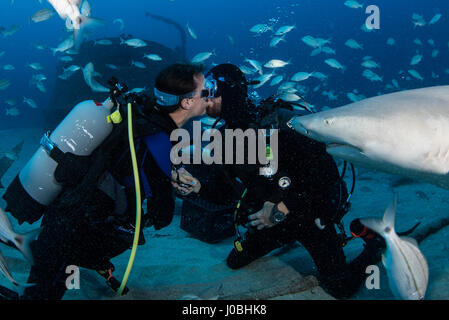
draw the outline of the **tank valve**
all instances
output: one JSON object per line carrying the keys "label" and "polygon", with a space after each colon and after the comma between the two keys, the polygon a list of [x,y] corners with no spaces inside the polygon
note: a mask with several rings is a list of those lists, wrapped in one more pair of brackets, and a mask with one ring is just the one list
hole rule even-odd
{"label": "tank valve", "polygon": [[40,141],[40,144],[49,155],[54,148],[55,146],[55,144],[52,140],[51,142],[50,136],[49,138],[51,132],[49,131],[47,131],[42,137]]}

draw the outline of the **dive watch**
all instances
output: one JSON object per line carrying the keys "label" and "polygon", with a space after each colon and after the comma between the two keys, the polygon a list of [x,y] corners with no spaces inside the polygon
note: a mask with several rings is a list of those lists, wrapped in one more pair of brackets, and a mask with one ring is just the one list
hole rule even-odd
{"label": "dive watch", "polygon": [[275,224],[282,222],[286,217],[286,214],[278,209],[277,205],[274,205],[274,206],[271,212],[270,219],[270,223],[271,221],[274,225]]}

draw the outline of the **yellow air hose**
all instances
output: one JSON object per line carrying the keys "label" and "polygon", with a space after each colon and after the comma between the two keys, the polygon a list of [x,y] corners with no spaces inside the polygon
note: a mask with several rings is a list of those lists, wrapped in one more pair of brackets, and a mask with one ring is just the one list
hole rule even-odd
{"label": "yellow air hose", "polygon": [[139,240],[141,220],[141,196],[140,187],[139,170],[138,170],[134,144],[132,122],[132,107],[131,103],[128,103],[128,134],[130,150],[132,161],[133,171],[135,184],[136,196],[136,221],[134,237],[133,244],[129,261],[126,269],[125,274],[118,291],[118,296],[121,296],[125,287],[132,268],[136,253]]}

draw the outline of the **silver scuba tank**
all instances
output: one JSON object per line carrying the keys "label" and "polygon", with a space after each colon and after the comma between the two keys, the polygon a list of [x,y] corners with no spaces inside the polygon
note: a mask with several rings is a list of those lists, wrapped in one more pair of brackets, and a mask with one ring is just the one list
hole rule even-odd
{"label": "silver scuba tank", "polygon": [[29,196],[42,205],[47,206],[56,198],[63,188],[54,178],[54,173],[58,163],[50,157],[48,152],[48,148],[55,145],[63,152],[70,152],[76,155],[83,156],[88,156],[102,143],[111,132],[114,125],[106,120],[110,114],[114,104],[109,97],[107,100],[102,103],[91,100],[84,101],[76,105],[72,110],[54,130],[49,137],[44,137],[39,148],[19,173],[19,179],[22,186]]}

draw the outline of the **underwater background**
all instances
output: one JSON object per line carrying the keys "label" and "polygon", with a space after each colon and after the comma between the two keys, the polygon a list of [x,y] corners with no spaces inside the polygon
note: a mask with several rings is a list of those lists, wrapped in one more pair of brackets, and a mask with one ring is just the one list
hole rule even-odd
{"label": "underwater background", "polygon": [[[67,56],[84,63],[77,66],[82,69],[89,59],[98,60],[120,47],[118,38],[136,38],[157,43],[173,50],[170,62],[191,60],[199,52],[214,52],[203,64],[206,71],[215,64],[228,62],[249,68],[247,78],[251,80],[261,77],[246,59],[254,60],[263,65],[274,58],[290,63],[279,68],[263,68],[263,75],[271,74],[270,79],[260,87],[251,89],[252,97],[263,98],[279,93],[279,87],[298,72],[322,73],[323,79],[312,76],[295,84],[296,92],[307,100],[317,111],[345,105],[355,100],[396,91],[447,84],[449,77],[449,2],[442,0],[386,0],[360,1],[362,8],[350,8],[344,0],[258,1],[144,0],[90,0],[91,16],[103,20],[106,25],[90,30],[82,45],[82,56],[51,51],[71,35],[65,29],[65,22],[55,13],[50,19],[36,23],[29,19],[39,10],[46,8],[54,10],[46,0],[1,0],[0,6],[0,152],[8,151],[20,141],[26,140],[20,156],[2,179],[4,187],[9,184],[36,150],[42,133],[53,128],[49,123],[57,123],[76,103],[90,96],[107,98],[107,94],[95,92],[84,82],[81,69],[65,81],[60,78],[62,68],[74,65],[74,61],[62,62],[60,57]],[[307,251],[297,244],[274,252],[238,272],[227,268],[224,260],[232,247],[232,238],[212,246],[193,238],[179,228],[179,202],[172,225],[160,231],[144,230],[149,243],[138,248],[136,261],[127,286],[133,289],[125,299],[253,299],[331,299],[309,276],[318,274]],[[346,227],[354,217],[375,216],[380,217],[391,200],[392,190],[399,193],[397,227],[404,231],[420,221],[423,229],[416,230],[427,235],[419,245],[429,264],[430,279],[426,299],[449,299],[449,249],[444,227],[448,222],[449,203],[447,191],[429,184],[405,180],[399,177],[357,168],[357,184],[350,211],[345,217]],[[65,299],[111,299],[114,295],[95,272],[83,269],[81,290],[68,291]],[[151,90],[152,77],[144,77],[159,69],[158,61],[140,59],[148,66],[144,69],[132,66],[130,58],[117,67],[127,70],[128,77],[119,77],[125,83],[133,78],[135,86]],[[2,246],[2,251],[15,278],[20,282],[26,282],[29,267],[17,251]],[[353,299],[393,299],[383,268],[380,290],[362,289]],[[368,16],[364,10],[370,4],[380,8],[380,29],[369,32],[362,28]],[[326,46],[336,53],[311,53],[316,49],[302,40],[308,36],[327,40]],[[101,75],[96,79],[106,87],[109,76],[120,73],[95,63],[95,68]],[[124,272],[129,256],[127,252],[113,260],[118,278]],[[284,26],[294,26],[275,47],[270,46],[276,30]],[[102,45],[103,54],[92,50],[94,40],[115,39],[114,46]],[[353,242],[345,250],[350,261],[360,251],[361,243]],[[183,30],[183,34],[173,25],[153,18],[152,14],[175,21]],[[32,78],[42,74],[47,79],[40,81],[46,90],[39,89]],[[337,69],[324,62],[328,59],[336,59],[345,69]],[[67,94],[68,87],[72,95],[66,105],[54,104]],[[345,42],[353,38],[363,49],[350,48]],[[372,70],[381,80],[362,75],[366,69]],[[379,66],[368,68],[360,64],[369,59]],[[152,53],[151,47],[138,49],[126,47],[128,51],[139,50],[145,53]],[[249,30],[260,23],[269,27],[255,32]],[[24,97],[34,99],[37,109],[24,102]],[[283,76],[281,83],[270,85],[275,76]],[[29,230],[31,225],[16,226],[17,231]],[[43,69],[36,70],[30,67],[30,63],[39,63]],[[185,52],[178,50],[185,36]],[[115,19],[123,19],[124,29],[117,23]],[[161,66],[170,59],[162,55]],[[408,70],[415,70],[422,79],[416,77]],[[418,23],[417,16],[421,16],[426,24]],[[0,284],[7,285],[8,281],[1,277]],[[347,183],[351,185],[351,175],[347,174]],[[427,232],[432,228],[440,232]]]}
{"label": "underwater background", "polygon": [[[449,20],[444,13],[448,12],[449,4],[442,0],[421,1],[417,0],[380,0],[364,3],[362,8],[351,8],[345,5],[345,0],[259,1],[202,1],[162,0],[150,1],[130,0],[126,2],[97,0],[89,2],[92,10],[91,16],[106,21],[105,25],[91,30],[84,42],[127,35],[136,38],[149,40],[174,48],[180,45],[181,37],[177,29],[159,20],[152,19],[148,14],[154,14],[176,21],[186,32],[186,58],[190,60],[198,52],[212,52],[216,53],[204,62],[205,70],[213,64],[228,62],[252,68],[245,59],[257,60],[263,65],[272,58],[290,62],[286,67],[274,69],[264,68],[264,75],[274,71],[274,76],[283,75],[283,83],[297,72],[322,72],[328,79],[310,78],[299,83],[301,95],[318,109],[339,106],[352,102],[346,95],[351,92],[367,97],[398,90],[444,84],[449,77],[448,62],[449,49],[447,33]],[[69,34],[65,29],[65,22],[56,14],[48,20],[37,23],[30,20],[35,12],[44,8],[53,9],[47,1],[2,0],[0,4],[1,25],[6,31],[13,26],[19,27],[15,34],[0,37],[0,52],[6,52],[0,59],[0,78],[10,81],[10,86],[0,92],[0,125],[4,128],[28,127],[32,125],[39,125],[42,115],[41,109],[52,109],[51,97],[59,94],[55,90],[55,83],[58,79],[57,67],[64,53],[58,51],[54,57],[51,48],[57,47]],[[367,32],[361,29],[368,16],[364,10],[370,3],[380,8],[380,29]],[[313,49],[300,39],[306,36],[331,40],[327,45],[335,54],[322,53],[311,56]],[[370,56],[380,67],[373,70],[383,81],[371,81],[361,75],[365,69],[361,64],[364,56]],[[274,47],[269,46],[276,30],[285,25],[296,26]],[[279,85],[270,86],[271,80],[255,90],[262,99],[277,92]],[[46,92],[42,92],[29,83],[34,74],[44,74]],[[6,117],[6,108],[12,107],[6,103],[7,99],[13,99],[20,115]],[[346,67],[345,71],[332,68],[323,61],[332,57]],[[249,31],[256,24],[266,24],[273,29],[258,33]],[[421,15],[427,23],[423,26],[415,26],[412,19],[414,13]],[[353,39],[364,48],[354,49],[344,45],[348,39]],[[23,96],[33,99],[39,108],[34,109],[23,103]],[[410,61],[415,54],[423,55],[422,60],[416,65],[410,67]],[[408,74],[408,69],[416,69],[424,80],[417,79]],[[32,69],[27,64],[39,62],[44,69],[37,71]],[[73,86],[73,92],[88,91],[88,86]],[[437,14],[442,14],[441,18],[432,25],[427,24]],[[332,101],[323,92],[332,91],[335,97]],[[120,31],[120,25],[114,19],[122,19],[125,27]],[[1,67],[11,64],[15,70],[5,70]],[[195,33],[196,39],[188,33],[187,26]],[[252,80],[258,77],[258,73],[246,76]],[[388,38],[393,38],[395,43],[391,45],[387,44]],[[106,85],[108,79],[100,77],[99,81]],[[48,49],[37,49],[34,45],[41,45]],[[391,84],[393,79],[397,81],[398,87]],[[66,61],[65,66],[74,64]],[[104,50],[112,50],[105,45]],[[149,85],[143,82],[142,87]]]}

